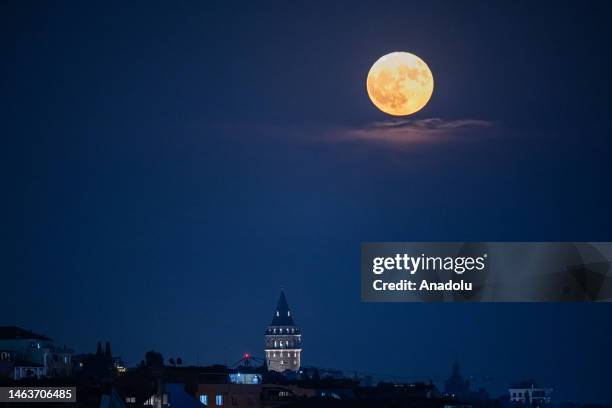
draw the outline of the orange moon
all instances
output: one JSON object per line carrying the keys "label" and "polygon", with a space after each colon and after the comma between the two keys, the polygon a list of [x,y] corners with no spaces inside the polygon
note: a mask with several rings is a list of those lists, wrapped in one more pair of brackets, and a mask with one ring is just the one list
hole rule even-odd
{"label": "orange moon", "polygon": [[374,63],[367,76],[367,91],[371,100],[376,107],[385,113],[396,116],[403,116],[412,114],[423,108],[428,102],[433,92],[434,84],[433,76],[427,64],[420,58],[413,54],[405,52],[394,52],[383,56]]}

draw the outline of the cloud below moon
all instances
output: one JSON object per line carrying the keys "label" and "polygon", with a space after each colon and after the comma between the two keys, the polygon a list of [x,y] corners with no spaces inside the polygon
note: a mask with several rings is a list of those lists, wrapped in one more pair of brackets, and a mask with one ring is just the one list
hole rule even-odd
{"label": "cloud below moon", "polygon": [[335,144],[339,147],[344,144],[365,147],[373,147],[393,150],[399,152],[437,145],[450,145],[455,143],[484,141],[486,139],[496,138],[507,134],[496,122],[485,120],[468,118],[464,119],[446,120],[438,118],[420,119],[405,119],[396,118],[387,120],[372,122],[364,125],[348,126],[318,125],[314,124],[297,126],[292,125],[244,124],[219,125],[214,127],[219,130],[224,128],[227,139],[231,134],[249,134],[249,139],[258,143],[266,141],[275,143],[280,146],[294,145]]}
{"label": "cloud below moon", "polygon": [[496,124],[491,121],[472,119],[445,120],[437,118],[416,120],[402,119],[374,122],[362,127],[345,128],[337,130],[330,135],[330,140],[340,142],[363,142],[392,146],[400,146],[407,147],[422,144],[431,144],[456,141],[485,136],[484,130],[493,128]]}

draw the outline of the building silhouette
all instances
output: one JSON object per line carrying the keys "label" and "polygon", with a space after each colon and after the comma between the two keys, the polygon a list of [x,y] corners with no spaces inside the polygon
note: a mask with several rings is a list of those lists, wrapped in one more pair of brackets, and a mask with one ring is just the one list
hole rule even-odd
{"label": "building silhouette", "polygon": [[553,390],[552,388],[546,388],[538,386],[533,380],[528,380],[520,383],[514,384],[509,388],[509,397],[511,402],[515,402],[527,407],[539,408],[551,404],[551,397]]}
{"label": "building silhouette", "polygon": [[460,367],[458,362],[455,362],[452,367],[452,371],[451,375],[445,382],[445,393],[460,399],[464,399],[469,397],[470,393],[470,381],[464,378],[460,371]]}
{"label": "building silhouette", "polygon": [[301,354],[302,350],[301,331],[299,327],[294,323],[293,317],[288,305],[284,292],[281,290],[280,296],[278,302],[272,321],[265,333],[265,350],[268,370],[279,372],[292,371],[298,371],[301,365]]}
{"label": "building silhouette", "polygon": [[18,380],[26,378],[57,377],[67,377],[72,375],[72,362],[73,350],[55,345],[52,339],[15,326],[0,326],[0,377],[6,377]]}

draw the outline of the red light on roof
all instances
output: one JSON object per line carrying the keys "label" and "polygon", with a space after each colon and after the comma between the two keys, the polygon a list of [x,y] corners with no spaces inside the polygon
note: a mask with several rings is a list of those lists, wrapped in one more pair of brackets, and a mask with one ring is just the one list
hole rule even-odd
{"label": "red light on roof", "polygon": [[244,353],[244,357],[245,359],[249,359],[250,358],[250,354],[248,353]]}

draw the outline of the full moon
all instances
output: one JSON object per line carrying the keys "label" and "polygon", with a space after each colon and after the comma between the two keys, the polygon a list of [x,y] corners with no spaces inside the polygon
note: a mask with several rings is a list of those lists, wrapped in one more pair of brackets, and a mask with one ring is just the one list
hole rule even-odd
{"label": "full moon", "polygon": [[374,63],[367,76],[367,92],[374,105],[385,113],[396,116],[403,116],[417,112],[425,106],[432,95],[434,84],[432,73],[426,63],[416,55],[405,52],[394,52],[383,56]]}

